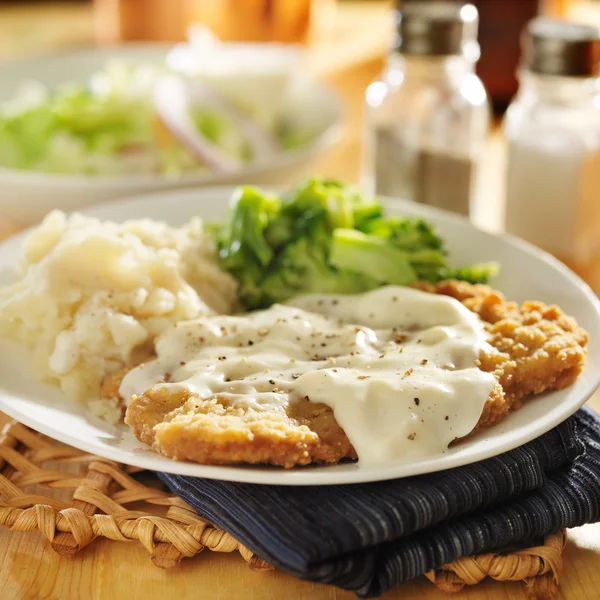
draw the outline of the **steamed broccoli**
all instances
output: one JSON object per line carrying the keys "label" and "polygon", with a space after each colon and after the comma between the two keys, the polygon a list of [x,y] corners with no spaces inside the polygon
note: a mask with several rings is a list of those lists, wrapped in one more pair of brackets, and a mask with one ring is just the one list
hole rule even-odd
{"label": "steamed broccoli", "polygon": [[417,274],[410,264],[409,253],[394,246],[384,239],[362,233],[352,229],[338,229],[333,232],[329,261],[334,267],[369,276],[382,284],[408,285],[417,279]]}
{"label": "steamed broccoli", "polygon": [[273,251],[265,239],[264,233],[269,223],[278,213],[280,209],[279,199],[275,196],[269,196],[252,187],[246,186],[237,189],[231,201],[232,207],[232,216],[225,228],[221,237],[220,256],[225,267],[230,271],[239,267],[245,268],[247,259],[251,254],[261,266],[265,267],[270,263],[274,255]]}
{"label": "steamed broccoli", "polygon": [[265,230],[270,222],[279,211],[279,197],[267,195],[252,187],[240,187],[235,193],[232,199],[231,217],[222,229],[218,230],[219,246],[219,255],[224,269],[232,274],[239,281],[241,301],[245,306],[255,306],[261,303],[262,293],[260,289],[260,282],[266,269],[271,263],[274,257],[274,251],[265,239]]}
{"label": "steamed broccoli", "polygon": [[260,307],[287,300],[297,295],[313,293],[344,293],[348,294],[357,293],[374,288],[380,285],[376,280],[352,270],[334,268],[328,264],[326,245],[312,243],[309,238],[301,238],[286,246],[264,278],[260,286],[263,294]]}
{"label": "steamed broccoli", "polygon": [[437,272],[432,282],[442,281],[448,279],[456,279],[466,281],[473,284],[482,283],[487,283],[491,277],[495,276],[499,271],[499,265],[496,263],[478,263],[471,266],[455,268],[442,267]]}
{"label": "steamed broccoli", "polygon": [[359,293],[387,284],[408,285],[420,279],[432,282],[453,278],[474,282],[484,282],[497,271],[495,265],[476,265],[456,269],[448,267],[442,240],[433,227],[422,219],[385,216],[382,206],[376,200],[365,198],[354,188],[335,181],[312,178],[282,196],[267,194],[253,187],[240,187],[233,197],[229,219],[216,233],[222,266],[238,280],[242,304],[249,309],[263,307],[306,293]]}

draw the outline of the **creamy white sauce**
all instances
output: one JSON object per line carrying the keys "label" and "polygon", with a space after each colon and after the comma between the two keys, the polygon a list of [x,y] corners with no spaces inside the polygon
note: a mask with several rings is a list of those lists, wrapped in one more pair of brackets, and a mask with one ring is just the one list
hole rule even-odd
{"label": "creamy white sauce", "polygon": [[[382,463],[391,459],[432,455],[444,452],[452,441],[472,431],[496,382],[495,377],[476,368],[478,356],[487,346],[483,327],[478,317],[455,299],[402,287],[390,286],[359,295],[325,295],[300,297],[289,303],[241,316],[218,316],[180,323],[159,337],[156,345],[157,359],[133,370],[124,378],[120,391],[126,400],[145,391],[157,383],[173,389],[184,388],[204,398],[217,396],[227,402],[255,410],[285,410],[288,404],[303,398],[328,405],[355,448],[362,464]],[[168,372],[168,383],[159,383]]]}

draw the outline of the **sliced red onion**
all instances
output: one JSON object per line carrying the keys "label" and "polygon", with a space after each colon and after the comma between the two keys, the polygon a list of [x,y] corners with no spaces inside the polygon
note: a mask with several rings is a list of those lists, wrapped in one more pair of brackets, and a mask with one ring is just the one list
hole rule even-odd
{"label": "sliced red onion", "polygon": [[191,81],[190,86],[195,104],[219,110],[227,114],[246,140],[250,145],[254,156],[258,156],[261,158],[269,157],[281,151],[281,146],[274,136],[262,127],[253,119],[235,107],[224,95],[217,92],[207,85],[199,81]]}
{"label": "sliced red onion", "polygon": [[227,172],[239,170],[242,165],[242,161],[225,152],[216,144],[207,139],[197,128],[191,116],[193,106],[200,106],[218,111],[226,114],[251,147],[253,158],[263,160],[280,152],[280,147],[276,140],[255,122],[232,106],[224,97],[201,82],[197,81],[190,82],[178,76],[165,76],[158,79],[154,88],[153,99],[157,115],[170,132],[198,158],[214,171]]}

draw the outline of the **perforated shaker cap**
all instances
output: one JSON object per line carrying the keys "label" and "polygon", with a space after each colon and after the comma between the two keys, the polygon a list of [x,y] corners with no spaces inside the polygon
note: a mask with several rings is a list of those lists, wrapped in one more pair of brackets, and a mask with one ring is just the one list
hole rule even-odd
{"label": "perforated shaker cap", "polygon": [[530,71],[546,75],[584,77],[592,77],[600,75],[600,30],[595,27],[546,18],[539,17],[530,21],[522,36],[523,56],[524,66]]}
{"label": "perforated shaker cap", "polygon": [[477,36],[479,17],[476,7],[471,4],[463,4],[447,1],[416,1],[405,0],[398,3],[398,9],[396,13],[397,25],[397,41],[395,49],[402,54],[417,56],[443,56],[462,55],[472,60],[477,60],[479,56],[479,46],[477,42]]}

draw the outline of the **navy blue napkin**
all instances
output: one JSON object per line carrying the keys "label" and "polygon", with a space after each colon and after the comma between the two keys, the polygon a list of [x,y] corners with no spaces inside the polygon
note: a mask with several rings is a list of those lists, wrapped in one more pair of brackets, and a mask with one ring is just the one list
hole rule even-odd
{"label": "navy blue napkin", "polygon": [[532,442],[494,458],[470,465],[432,474],[384,482],[340,486],[296,487],[243,484],[163,474],[159,475],[167,485],[207,519],[230,533],[260,557],[282,570],[304,579],[330,584],[355,592],[360,597],[375,597],[397,585],[460,557],[528,543],[566,527],[572,527],[600,520],[600,418],[587,409],[583,409],[567,421]]}

